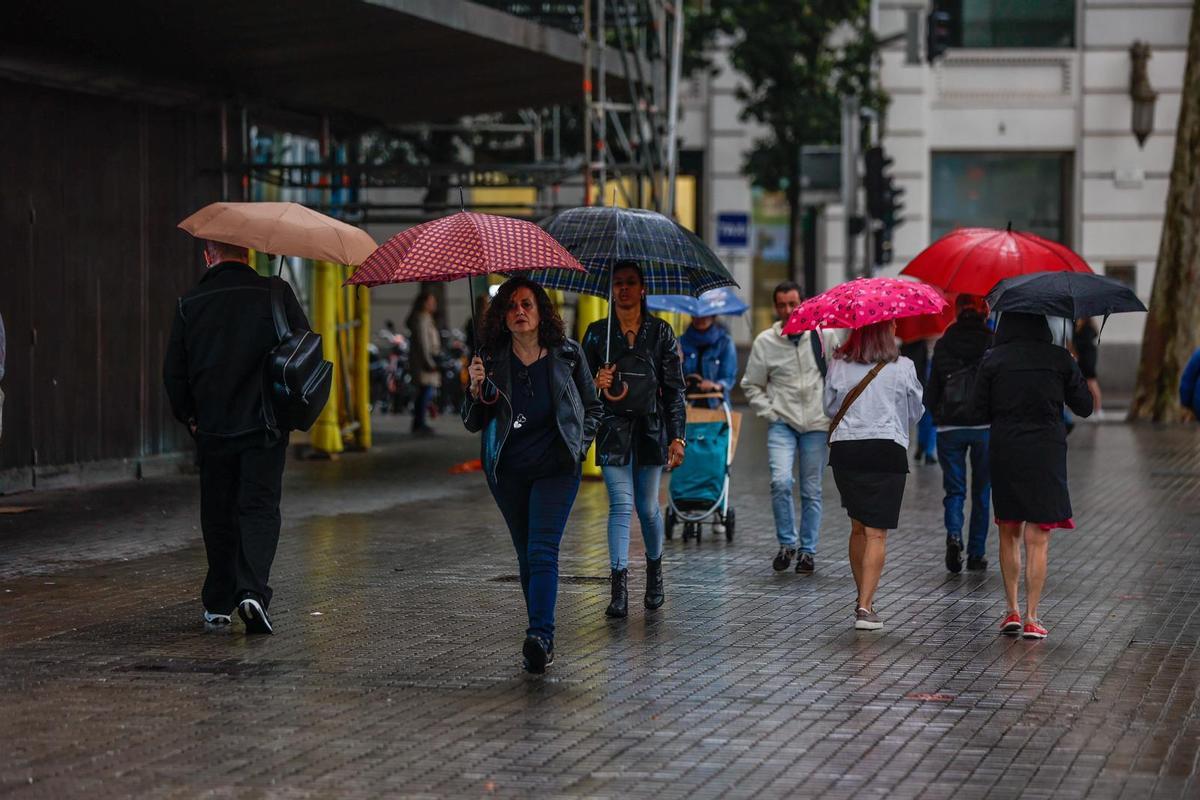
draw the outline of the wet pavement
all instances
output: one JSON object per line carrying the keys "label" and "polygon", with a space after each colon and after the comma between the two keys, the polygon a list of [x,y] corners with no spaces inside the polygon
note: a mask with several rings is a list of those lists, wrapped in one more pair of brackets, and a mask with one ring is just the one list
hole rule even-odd
{"label": "wet pavement", "polygon": [[[734,470],[737,539],[667,542],[667,605],[653,613],[633,603],[628,621],[606,621],[605,493],[601,483],[584,484],[564,545],[556,662],[544,678],[522,673],[519,654],[525,621],[510,542],[479,474],[450,475],[449,467],[476,454],[477,442],[443,419],[440,437],[420,440],[385,434],[379,450],[330,462],[291,462],[285,488],[285,528],[273,576],[275,637],[203,634],[197,595],[203,573],[194,476],[0,498],[0,797],[350,798],[407,797],[1188,797],[1200,797],[1200,429],[1081,425],[1071,437],[1070,470],[1079,531],[1055,533],[1043,616],[1051,638],[1031,643],[995,635],[1004,608],[993,532],[988,573],[948,575],[942,566],[940,469],[920,466],[910,476],[901,530],[892,534],[877,606],[888,627],[881,633],[854,632],[845,518],[827,472],[825,517],[815,576],[772,573],[775,548],[761,424],[747,422]],[[644,576],[635,569],[630,592],[640,599]]]}

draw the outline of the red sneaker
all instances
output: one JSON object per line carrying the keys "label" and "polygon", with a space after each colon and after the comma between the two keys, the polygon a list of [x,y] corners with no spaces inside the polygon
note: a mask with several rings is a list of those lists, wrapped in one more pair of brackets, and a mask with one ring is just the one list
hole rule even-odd
{"label": "red sneaker", "polygon": [[1019,612],[1012,612],[1006,616],[1001,625],[1000,632],[1007,634],[1015,634],[1020,632],[1023,625],[1021,616]]}
{"label": "red sneaker", "polygon": [[1026,639],[1045,639],[1049,631],[1039,623],[1031,620],[1025,623],[1022,634],[1022,637]]}

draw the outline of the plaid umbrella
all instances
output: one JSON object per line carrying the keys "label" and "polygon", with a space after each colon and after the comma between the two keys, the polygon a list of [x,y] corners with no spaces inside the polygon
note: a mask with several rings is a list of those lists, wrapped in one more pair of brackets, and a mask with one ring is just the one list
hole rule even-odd
{"label": "plaid umbrella", "polygon": [[588,294],[608,298],[611,293],[611,268],[620,261],[635,261],[642,270],[647,293],[698,296],[709,289],[737,285],[719,258],[697,236],[667,217],[654,211],[598,206],[567,209],[541,221],[541,226],[567,249],[586,269],[586,273],[552,269],[535,271],[529,276],[546,287]]}

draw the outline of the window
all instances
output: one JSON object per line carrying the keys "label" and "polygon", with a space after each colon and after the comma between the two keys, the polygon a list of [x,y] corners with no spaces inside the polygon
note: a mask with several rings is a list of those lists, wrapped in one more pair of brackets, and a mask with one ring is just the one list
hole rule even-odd
{"label": "window", "polygon": [[950,46],[968,48],[1072,48],[1075,43],[1075,0],[937,0],[936,7],[950,14]]}
{"label": "window", "polygon": [[1015,230],[1027,231],[1068,245],[1071,155],[1064,153],[943,153],[932,155],[931,206],[931,235],[934,240],[958,227],[976,226],[1002,228],[1011,222]]}
{"label": "window", "polygon": [[1122,283],[1136,293],[1138,289],[1137,284],[1137,266],[1135,263],[1123,262],[1105,262],[1104,273],[1107,277],[1112,278]]}

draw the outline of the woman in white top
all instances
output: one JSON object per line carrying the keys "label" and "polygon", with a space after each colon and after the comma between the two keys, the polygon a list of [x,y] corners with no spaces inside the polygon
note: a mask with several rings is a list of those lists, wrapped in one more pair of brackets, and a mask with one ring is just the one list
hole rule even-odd
{"label": "woman in white top", "polygon": [[[895,321],[885,321],[854,330],[830,361],[824,393],[824,410],[836,422],[831,426],[830,463],[841,498],[852,524],[849,549],[850,562],[858,590],[855,627],[861,630],[877,630],[884,627],[872,605],[885,560],[887,530],[896,529],[908,470],[907,451],[910,429],[923,415],[922,391],[912,360],[900,356],[895,338]],[[860,394],[849,402],[839,422],[836,417],[858,385],[875,372]]]}

